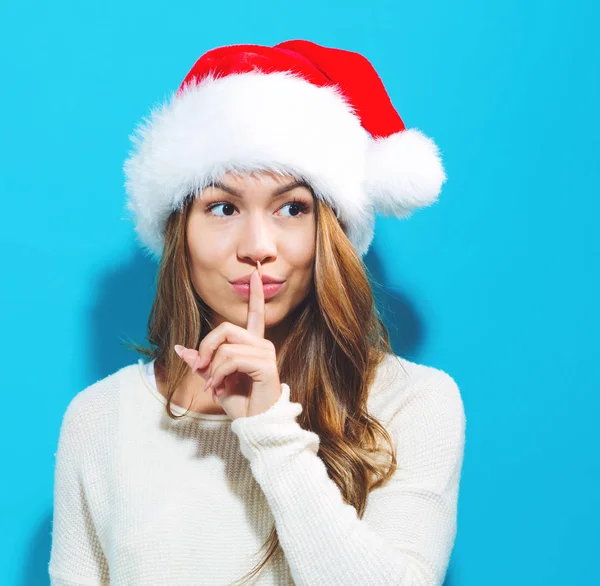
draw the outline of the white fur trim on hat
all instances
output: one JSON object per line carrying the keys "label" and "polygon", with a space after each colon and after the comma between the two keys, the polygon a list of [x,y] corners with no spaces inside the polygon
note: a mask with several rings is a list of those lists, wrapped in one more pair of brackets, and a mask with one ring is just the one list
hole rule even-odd
{"label": "white fur trim on hat", "polygon": [[229,171],[239,172],[261,169],[285,172],[307,181],[318,196],[335,208],[338,217],[346,226],[348,233],[359,239],[369,215],[369,201],[362,188],[365,166],[365,153],[371,138],[335,87],[317,87],[292,73],[280,72],[267,74],[251,72],[218,78],[206,77],[197,85],[187,85],[182,92],[151,112],[149,119],[144,119],[130,138],[136,147],[124,164],[128,197],[127,208],[134,214],[136,229],[142,244],[160,257],[163,244],[163,231],[169,214],[179,206],[188,194],[199,191]]}
{"label": "white fur trim on hat", "polygon": [[178,94],[173,93],[168,101],[153,108],[148,118],[144,118],[130,137],[134,147],[124,164],[127,209],[133,214],[136,232],[142,245],[158,258],[162,255],[164,229],[170,213],[180,207],[187,196],[199,192],[228,172],[263,170],[286,173],[308,182],[317,196],[333,208],[348,237],[360,255],[365,255],[373,237],[376,210],[406,217],[412,208],[432,202],[439,189],[443,175],[435,144],[417,130],[406,130],[384,139],[373,140],[339,89],[334,86],[319,87],[290,72],[265,73],[257,71],[218,77],[209,75],[196,84],[189,84]]}

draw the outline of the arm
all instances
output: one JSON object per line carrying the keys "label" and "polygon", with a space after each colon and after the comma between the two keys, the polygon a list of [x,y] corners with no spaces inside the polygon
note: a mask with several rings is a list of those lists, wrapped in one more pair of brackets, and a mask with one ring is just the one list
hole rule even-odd
{"label": "arm", "polygon": [[52,586],[108,586],[109,581],[108,565],[97,537],[86,499],[80,473],[80,452],[83,434],[79,432],[77,413],[77,395],[69,405],[64,415],[60,431],[55,467],[54,501],[51,554],[48,569]]}
{"label": "arm", "polygon": [[239,437],[241,451],[249,461],[254,476],[264,492],[275,520],[279,538],[295,582],[299,586],[366,584],[382,586],[439,586],[443,581],[455,540],[459,480],[462,466],[466,420],[459,390],[452,378],[442,370],[411,384],[414,388],[397,408],[386,426],[397,447],[398,469],[389,483],[370,492],[363,518],[358,518],[355,508],[344,501],[338,487],[328,475],[325,465],[318,455],[319,435],[301,428],[296,419],[303,405],[289,401],[289,387],[283,383],[281,398],[269,411],[232,422],[232,429]]}

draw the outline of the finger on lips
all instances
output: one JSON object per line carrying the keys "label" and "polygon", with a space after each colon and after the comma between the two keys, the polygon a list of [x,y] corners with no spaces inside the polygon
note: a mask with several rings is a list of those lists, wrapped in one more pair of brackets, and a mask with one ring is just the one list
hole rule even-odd
{"label": "finger on lips", "polygon": [[[251,276],[250,292],[247,323],[246,330],[251,333],[259,337],[264,338],[264,312],[265,308],[264,299],[264,291],[262,285],[262,268],[259,260],[257,262],[257,267]],[[211,366],[212,356],[212,351],[208,354],[201,354],[200,350],[189,349],[180,345],[176,345],[175,350],[182,359],[189,364],[193,372],[199,370],[204,371]],[[204,389],[206,392],[211,386],[214,379],[212,375],[206,382]],[[216,389],[212,388],[212,397],[215,404],[217,395],[223,394],[221,392],[217,393]],[[258,278],[254,277],[254,273],[258,274]]]}
{"label": "finger on lips", "polygon": [[[265,307],[264,298],[264,291],[262,285],[262,269],[259,261],[257,261],[257,273],[259,278],[255,282],[256,286],[251,286],[248,310],[247,326],[246,329],[253,334],[261,338],[264,338],[265,321],[264,316]],[[253,273],[251,280],[255,277]]]}

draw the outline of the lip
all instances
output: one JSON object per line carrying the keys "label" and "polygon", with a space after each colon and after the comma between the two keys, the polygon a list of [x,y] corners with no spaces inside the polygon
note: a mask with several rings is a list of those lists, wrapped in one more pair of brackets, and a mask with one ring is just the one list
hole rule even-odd
{"label": "lip", "polygon": [[[285,281],[277,279],[266,274],[262,274],[262,280],[263,284],[279,283],[280,284],[285,282]],[[250,281],[251,275],[250,274],[234,281],[230,281],[233,285],[243,284],[248,285]]]}
{"label": "lip", "polygon": [[[285,280],[284,282],[272,283],[263,283],[263,291],[265,300],[270,299],[279,293],[285,284]],[[245,299],[249,299],[250,293],[250,285],[243,283],[232,283],[233,288],[241,297]]]}

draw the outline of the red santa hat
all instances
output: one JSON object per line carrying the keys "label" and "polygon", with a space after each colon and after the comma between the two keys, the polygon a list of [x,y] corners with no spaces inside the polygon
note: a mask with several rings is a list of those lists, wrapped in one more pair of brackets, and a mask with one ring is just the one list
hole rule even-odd
{"label": "red santa hat", "polygon": [[136,231],[142,246],[159,259],[162,254],[164,228],[170,212],[181,207],[188,194],[198,192],[227,173],[267,170],[289,174],[310,184],[316,196],[331,206],[350,241],[361,256],[366,253],[373,238],[375,213],[406,219],[414,209],[435,203],[446,177],[439,151],[435,143],[416,128],[407,129],[391,101],[379,76],[369,61],[359,53],[321,46],[307,40],[292,40],[272,46],[248,45],[225,46],[210,50],[199,58],[176,91],[165,103],[155,106],[130,137],[134,146],[124,165],[127,208],[133,214]]}

